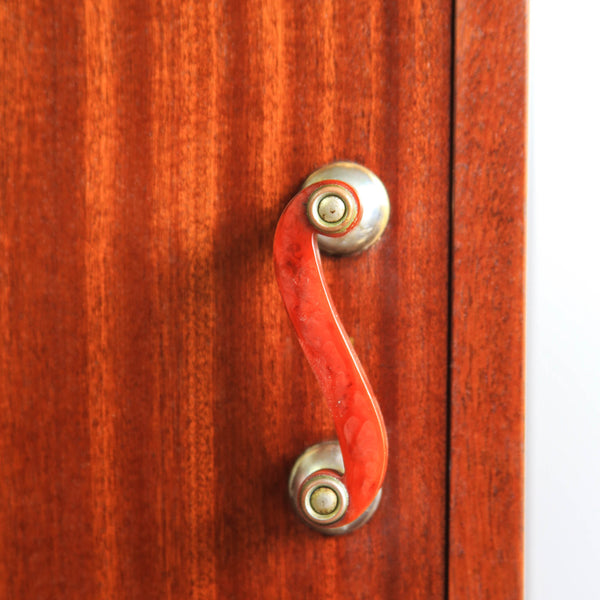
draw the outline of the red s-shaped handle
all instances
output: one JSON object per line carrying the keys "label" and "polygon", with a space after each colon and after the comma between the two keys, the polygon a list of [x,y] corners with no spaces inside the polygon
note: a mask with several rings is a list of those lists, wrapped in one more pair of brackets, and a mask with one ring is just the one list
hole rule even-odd
{"label": "red s-shaped handle", "polygon": [[[377,505],[388,459],[387,437],[382,415],[371,386],[337,313],[323,276],[317,234],[333,237],[349,236],[361,223],[363,208],[355,188],[341,179],[325,179],[309,185],[299,192],[286,207],[278,223],[274,244],[274,253],[276,276],[285,305],[303,350],[323,392],[334,421],[343,463],[334,457],[335,451],[331,443],[309,449],[308,464],[295,467],[289,489],[301,515],[309,524],[326,533],[345,532],[366,521]],[[363,167],[349,163],[338,163],[325,169],[324,176],[334,167],[354,169],[373,175]]]}

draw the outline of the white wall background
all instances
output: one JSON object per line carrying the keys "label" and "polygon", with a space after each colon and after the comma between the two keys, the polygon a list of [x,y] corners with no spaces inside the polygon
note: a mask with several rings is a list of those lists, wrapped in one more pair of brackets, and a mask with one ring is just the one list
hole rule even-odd
{"label": "white wall background", "polygon": [[526,600],[600,600],[600,87],[600,3],[596,0],[530,0],[528,257],[527,328],[526,527]]}

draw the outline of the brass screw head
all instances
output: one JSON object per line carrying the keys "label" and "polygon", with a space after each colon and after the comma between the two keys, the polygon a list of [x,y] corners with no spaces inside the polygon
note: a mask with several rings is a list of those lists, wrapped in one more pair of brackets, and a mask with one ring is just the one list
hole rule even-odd
{"label": "brass screw head", "polygon": [[313,491],[310,497],[310,504],[314,511],[320,515],[330,515],[335,511],[338,505],[338,497],[336,493],[331,487],[321,486]]}
{"label": "brass screw head", "polygon": [[319,187],[310,195],[307,205],[307,215],[310,222],[317,232],[326,235],[336,235],[343,234],[354,225],[359,211],[359,207],[357,199],[353,192],[340,183],[332,182]]}
{"label": "brass screw head", "polygon": [[304,480],[298,498],[301,515],[311,523],[325,525],[333,523],[341,519],[348,508],[349,500],[347,489],[341,479],[327,473],[318,472]]}
{"label": "brass screw head", "polygon": [[330,195],[323,198],[319,203],[318,208],[318,212],[321,218],[328,223],[336,223],[342,219],[346,212],[346,206],[343,200],[338,196]]}

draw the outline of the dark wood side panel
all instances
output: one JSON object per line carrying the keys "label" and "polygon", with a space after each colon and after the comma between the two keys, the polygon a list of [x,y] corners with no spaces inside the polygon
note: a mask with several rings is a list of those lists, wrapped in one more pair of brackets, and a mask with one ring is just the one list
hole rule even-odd
{"label": "dark wood side panel", "polygon": [[[424,3],[378,0],[299,2],[295,0],[200,2],[185,0],[86,0],[82,2],[8,0],[0,6],[2,144],[0,279],[0,598],[144,598],[442,598],[445,583],[446,395],[452,5],[449,0]],[[286,479],[294,459],[306,446],[333,435],[333,427],[285,315],[273,275],[271,245],[277,217],[304,177],[318,166],[340,158],[361,161],[381,176],[392,198],[392,221],[383,241],[363,256],[326,262],[334,298],[381,401],[391,440],[390,467],[381,509],[370,525],[349,538],[326,539],[307,530],[292,514],[286,496]]]}
{"label": "dark wood side panel", "polygon": [[472,598],[517,599],[522,597],[523,557],[523,471],[524,249],[525,136],[526,4],[522,0],[472,2],[458,0],[455,28],[455,87],[452,280],[451,415],[449,570],[449,600]]}

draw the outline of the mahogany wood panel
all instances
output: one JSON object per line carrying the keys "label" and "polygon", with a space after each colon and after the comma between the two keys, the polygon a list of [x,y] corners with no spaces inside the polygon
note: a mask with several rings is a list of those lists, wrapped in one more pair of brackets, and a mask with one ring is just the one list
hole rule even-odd
{"label": "mahogany wood panel", "polygon": [[[0,598],[144,598],[441,598],[445,594],[449,223],[451,124],[452,2],[246,0],[200,3],[189,0],[7,0],[0,5],[2,139],[0,282]],[[382,178],[392,198],[392,221],[382,241],[363,256],[326,261],[333,297],[379,398],[390,438],[390,465],[381,507],[369,526],[348,537],[330,540],[308,530],[292,515],[286,495],[286,480],[294,459],[308,445],[333,436],[333,426],[285,314],[273,274],[271,245],[277,217],[304,177],[317,167],[342,157],[364,163]]]}
{"label": "mahogany wood panel", "polygon": [[523,559],[523,486],[524,236],[525,152],[526,3],[521,0],[457,1],[455,28],[455,86],[452,278],[450,464],[449,600],[472,598],[509,600],[522,597]]}

